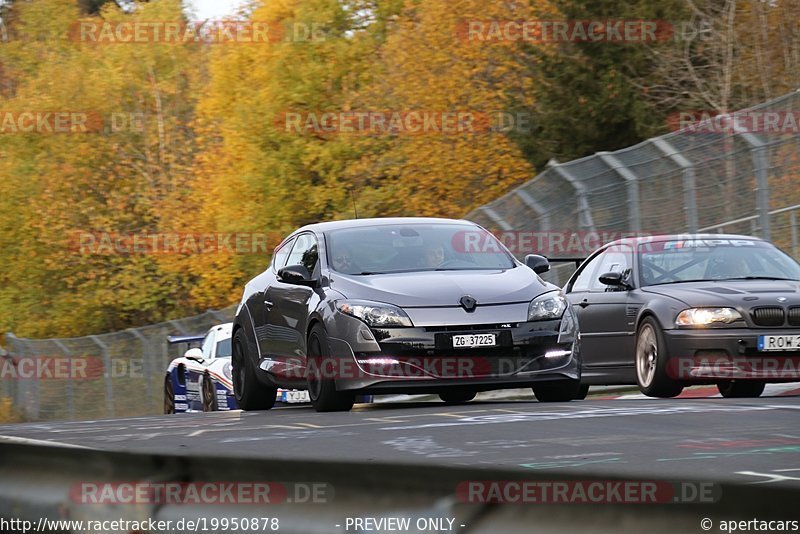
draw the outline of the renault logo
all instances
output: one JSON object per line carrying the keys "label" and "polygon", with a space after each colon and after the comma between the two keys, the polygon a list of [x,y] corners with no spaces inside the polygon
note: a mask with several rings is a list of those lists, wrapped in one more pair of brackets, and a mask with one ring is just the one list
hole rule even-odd
{"label": "renault logo", "polygon": [[471,312],[475,310],[476,306],[476,301],[472,296],[467,295],[462,297],[459,301],[461,305],[467,312]]}

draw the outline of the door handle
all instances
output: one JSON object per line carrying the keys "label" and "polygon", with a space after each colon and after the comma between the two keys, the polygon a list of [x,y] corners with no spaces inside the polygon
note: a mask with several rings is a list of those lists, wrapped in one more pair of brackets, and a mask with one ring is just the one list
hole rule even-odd
{"label": "door handle", "polygon": [[583,307],[581,308],[586,308],[589,304],[588,299],[585,299],[579,303],[579,306]]}

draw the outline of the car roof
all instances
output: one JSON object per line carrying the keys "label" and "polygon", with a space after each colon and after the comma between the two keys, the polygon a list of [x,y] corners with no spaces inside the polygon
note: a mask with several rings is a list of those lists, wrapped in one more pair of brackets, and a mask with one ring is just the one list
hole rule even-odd
{"label": "car roof", "polygon": [[682,241],[705,240],[736,240],[763,241],[763,239],[753,236],[734,234],[702,233],[690,234],[692,233],[682,233],[680,234],[671,234],[639,236],[628,237],[615,240],[606,245],[613,245],[626,244],[635,246],[641,244],[665,241]]}
{"label": "car roof", "polygon": [[218,342],[232,337],[232,330],[233,322],[229,323],[225,323],[213,326],[209,331],[209,333],[213,331],[217,333],[216,341]]}
{"label": "car roof", "polygon": [[388,217],[386,218],[377,218],[353,219],[325,222],[310,224],[302,227],[291,234],[295,234],[304,231],[325,232],[343,229],[387,225],[422,224],[463,224],[476,225],[476,223],[462,219],[454,219],[427,217]]}

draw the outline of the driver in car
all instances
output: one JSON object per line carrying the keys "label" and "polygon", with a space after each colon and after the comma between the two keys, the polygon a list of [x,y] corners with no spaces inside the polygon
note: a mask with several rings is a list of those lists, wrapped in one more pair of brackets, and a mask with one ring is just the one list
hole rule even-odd
{"label": "driver in car", "polygon": [[742,277],[749,275],[751,270],[743,257],[739,256],[728,255],[724,257],[718,257],[713,260],[708,270],[708,277],[712,279],[719,280]]}
{"label": "driver in car", "polygon": [[428,268],[436,268],[442,265],[445,260],[444,247],[440,244],[433,244],[425,247],[422,262],[422,266]]}
{"label": "driver in car", "polygon": [[351,250],[347,247],[340,247],[333,256],[333,266],[336,271],[346,274],[354,274],[360,271],[359,267],[355,264]]}

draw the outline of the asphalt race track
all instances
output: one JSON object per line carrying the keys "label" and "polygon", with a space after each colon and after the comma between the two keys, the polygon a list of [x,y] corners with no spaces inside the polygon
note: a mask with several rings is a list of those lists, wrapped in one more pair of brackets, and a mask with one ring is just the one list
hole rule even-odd
{"label": "asphalt race track", "polygon": [[594,476],[606,475],[739,482],[800,487],[800,395],[763,397],[756,399],[686,398],[663,400],[642,398],[592,399],[577,402],[545,404],[533,400],[473,402],[462,406],[447,406],[440,402],[401,402],[385,404],[357,405],[351,413],[318,414],[309,406],[280,408],[265,412],[221,412],[64,423],[33,423],[0,427],[0,441],[39,442],[103,449],[145,452],[306,459],[328,459],[512,468],[541,474],[548,469]]}

